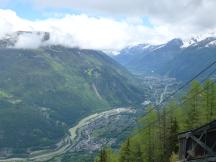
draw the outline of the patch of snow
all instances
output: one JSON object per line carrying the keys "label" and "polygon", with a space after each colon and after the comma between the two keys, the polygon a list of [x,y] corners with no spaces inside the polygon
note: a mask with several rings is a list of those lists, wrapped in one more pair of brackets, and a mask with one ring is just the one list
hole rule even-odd
{"label": "patch of snow", "polygon": [[152,46],[149,44],[144,46],[143,45],[142,49],[146,49]]}
{"label": "patch of snow", "polygon": [[211,42],[204,46],[207,47],[216,47],[216,40],[215,40]]}
{"label": "patch of snow", "polygon": [[155,46],[152,50],[153,51],[155,51],[166,46],[166,44],[162,44],[162,45]]}
{"label": "patch of snow", "polygon": [[216,33],[205,33],[207,34],[200,35],[196,35],[192,37],[181,40],[183,41],[183,46],[182,44],[181,48],[186,48],[190,46],[194,46],[198,45],[198,43],[204,40],[209,37],[215,37],[216,35]]}
{"label": "patch of snow", "polygon": [[193,46],[197,44],[198,40],[195,38],[189,38],[191,39],[183,40],[183,46],[182,44],[181,48],[186,48],[193,45]]}
{"label": "patch of snow", "polygon": [[112,54],[115,55],[119,55],[120,53],[120,51],[112,51]]}

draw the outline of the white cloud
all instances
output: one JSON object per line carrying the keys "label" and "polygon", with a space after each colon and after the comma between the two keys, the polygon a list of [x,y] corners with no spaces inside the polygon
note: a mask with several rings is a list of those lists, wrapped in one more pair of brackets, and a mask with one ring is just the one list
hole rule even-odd
{"label": "white cloud", "polygon": [[169,0],[155,0],[151,1],[147,0],[110,0],[78,0],[80,1],[72,0],[36,0],[32,0],[33,5],[39,8],[64,8],[75,9],[86,13],[101,14],[105,14],[116,17],[114,16],[136,17],[140,17],[147,16],[155,27],[161,26],[176,35],[184,36],[197,34],[202,33],[206,33],[216,28],[216,12],[215,8],[216,4],[216,0],[175,0],[177,1]]}
{"label": "white cloud", "polygon": [[[0,10],[0,17],[1,27],[0,31],[6,33],[18,31],[46,31],[51,33],[51,37],[49,43],[54,44],[61,44],[72,47],[74,46],[78,46],[82,48],[98,49],[103,50],[117,50],[131,44],[144,43],[142,42],[157,43],[170,39],[167,33],[159,28],[152,29],[147,27],[143,26],[142,22],[138,19],[133,19],[133,23],[129,23],[128,20],[122,21],[117,21],[113,19],[108,18],[96,17],[90,17],[84,14],[80,15],[66,15],[62,18],[58,18],[42,20],[32,21],[26,20],[21,18],[16,15],[16,13],[10,10]],[[39,40],[35,37],[30,38],[32,39],[37,39],[31,41],[28,35],[24,35],[18,43],[17,47],[25,47],[25,41],[27,46],[35,47],[31,44]],[[40,44],[35,43],[36,47]]]}
{"label": "white cloud", "polygon": [[3,34],[3,32],[8,32],[20,30],[32,30],[31,26],[32,22],[24,19],[19,18],[14,11],[10,10],[4,10],[0,9],[0,24],[1,22],[0,30]]}
{"label": "white cloud", "polygon": [[[175,0],[177,1],[169,0],[155,0],[151,1],[147,0],[114,0],[78,0],[80,1],[74,0],[32,0],[33,4],[40,8],[52,7],[53,8],[70,8],[79,10],[83,12],[101,13],[105,13],[111,15],[136,16],[140,17],[144,16],[148,16],[154,19],[158,19],[164,22],[169,23],[178,23],[185,24],[185,23],[196,26],[201,27],[216,25],[216,21],[214,21],[216,17],[216,9],[215,11],[216,1],[214,0]],[[210,19],[212,21],[205,21]]]}
{"label": "white cloud", "polygon": [[[104,50],[118,50],[126,46],[141,43],[155,43],[153,44],[163,43],[175,37],[186,38],[196,35],[201,35],[214,32],[216,27],[216,11],[213,6],[216,6],[216,0],[187,0],[175,1],[175,3],[171,0],[157,0],[153,1],[143,0],[134,0],[133,3],[128,0],[117,0],[119,1],[107,0],[102,1],[96,0],[81,0],[77,1],[61,0],[48,0],[44,1],[40,0],[35,1],[31,0],[39,6],[60,8],[62,7],[79,9],[87,13],[90,12],[105,12],[111,15],[124,15],[126,18],[119,20],[113,18],[101,17],[94,17],[83,14],[70,14],[64,15],[56,13],[54,17],[49,19],[32,21],[18,17],[14,11],[8,10],[0,10],[0,37],[5,33],[19,31],[19,30],[30,31],[46,31],[51,33],[49,44],[60,44],[71,47],[78,46],[82,48],[86,48]],[[144,25],[142,15],[148,18],[153,27],[148,27]]]}
{"label": "white cloud", "polygon": [[21,35],[18,38],[17,43],[16,41],[14,48],[23,48],[34,49],[40,47],[42,44],[42,39],[43,35],[38,35],[34,33],[33,34],[27,33],[25,33]]}

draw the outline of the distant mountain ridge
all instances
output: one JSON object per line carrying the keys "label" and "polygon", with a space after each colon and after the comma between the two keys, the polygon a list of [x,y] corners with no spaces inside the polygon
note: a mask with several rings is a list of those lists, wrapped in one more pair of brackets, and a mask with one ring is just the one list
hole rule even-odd
{"label": "distant mountain ridge", "polygon": [[131,71],[135,73],[143,74],[148,75],[158,75],[163,76],[174,77],[181,80],[187,80],[202,68],[208,65],[212,61],[216,60],[216,37],[209,37],[199,40],[200,39],[193,38],[189,40],[174,39],[164,44],[158,45],[142,44],[135,46],[126,48],[120,51],[119,55],[114,56],[115,61],[116,60]]}

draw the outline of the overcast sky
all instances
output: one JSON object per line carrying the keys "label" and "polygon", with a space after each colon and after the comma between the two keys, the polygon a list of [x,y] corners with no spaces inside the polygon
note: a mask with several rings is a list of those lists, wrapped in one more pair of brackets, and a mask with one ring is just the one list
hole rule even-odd
{"label": "overcast sky", "polygon": [[127,46],[142,43],[152,43],[157,44],[165,42],[173,38],[179,37],[183,39],[198,35],[214,34],[216,30],[216,0],[132,0],[134,1],[128,0],[0,0],[0,37],[4,36],[5,34],[19,30],[42,31],[47,31],[53,33],[52,42],[72,46],[79,46],[82,48],[87,48],[105,50],[118,50]]}

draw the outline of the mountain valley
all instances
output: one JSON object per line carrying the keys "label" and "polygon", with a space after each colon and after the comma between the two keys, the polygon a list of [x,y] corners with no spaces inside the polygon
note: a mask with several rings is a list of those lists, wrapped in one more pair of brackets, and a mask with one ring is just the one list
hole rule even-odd
{"label": "mountain valley", "polygon": [[[126,67],[132,72],[136,74],[142,74],[152,76],[164,76],[174,78],[181,81],[186,81],[203,69],[208,65],[212,63],[216,58],[215,52],[216,52],[216,37],[208,37],[198,40],[194,38],[190,40],[184,41],[180,39],[174,39],[164,44],[158,45],[142,44],[135,46],[129,47],[121,50],[119,55],[113,56],[113,58]],[[201,79],[200,80],[206,77],[204,75]],[[212,68],[208,71],[211,72]]]}

